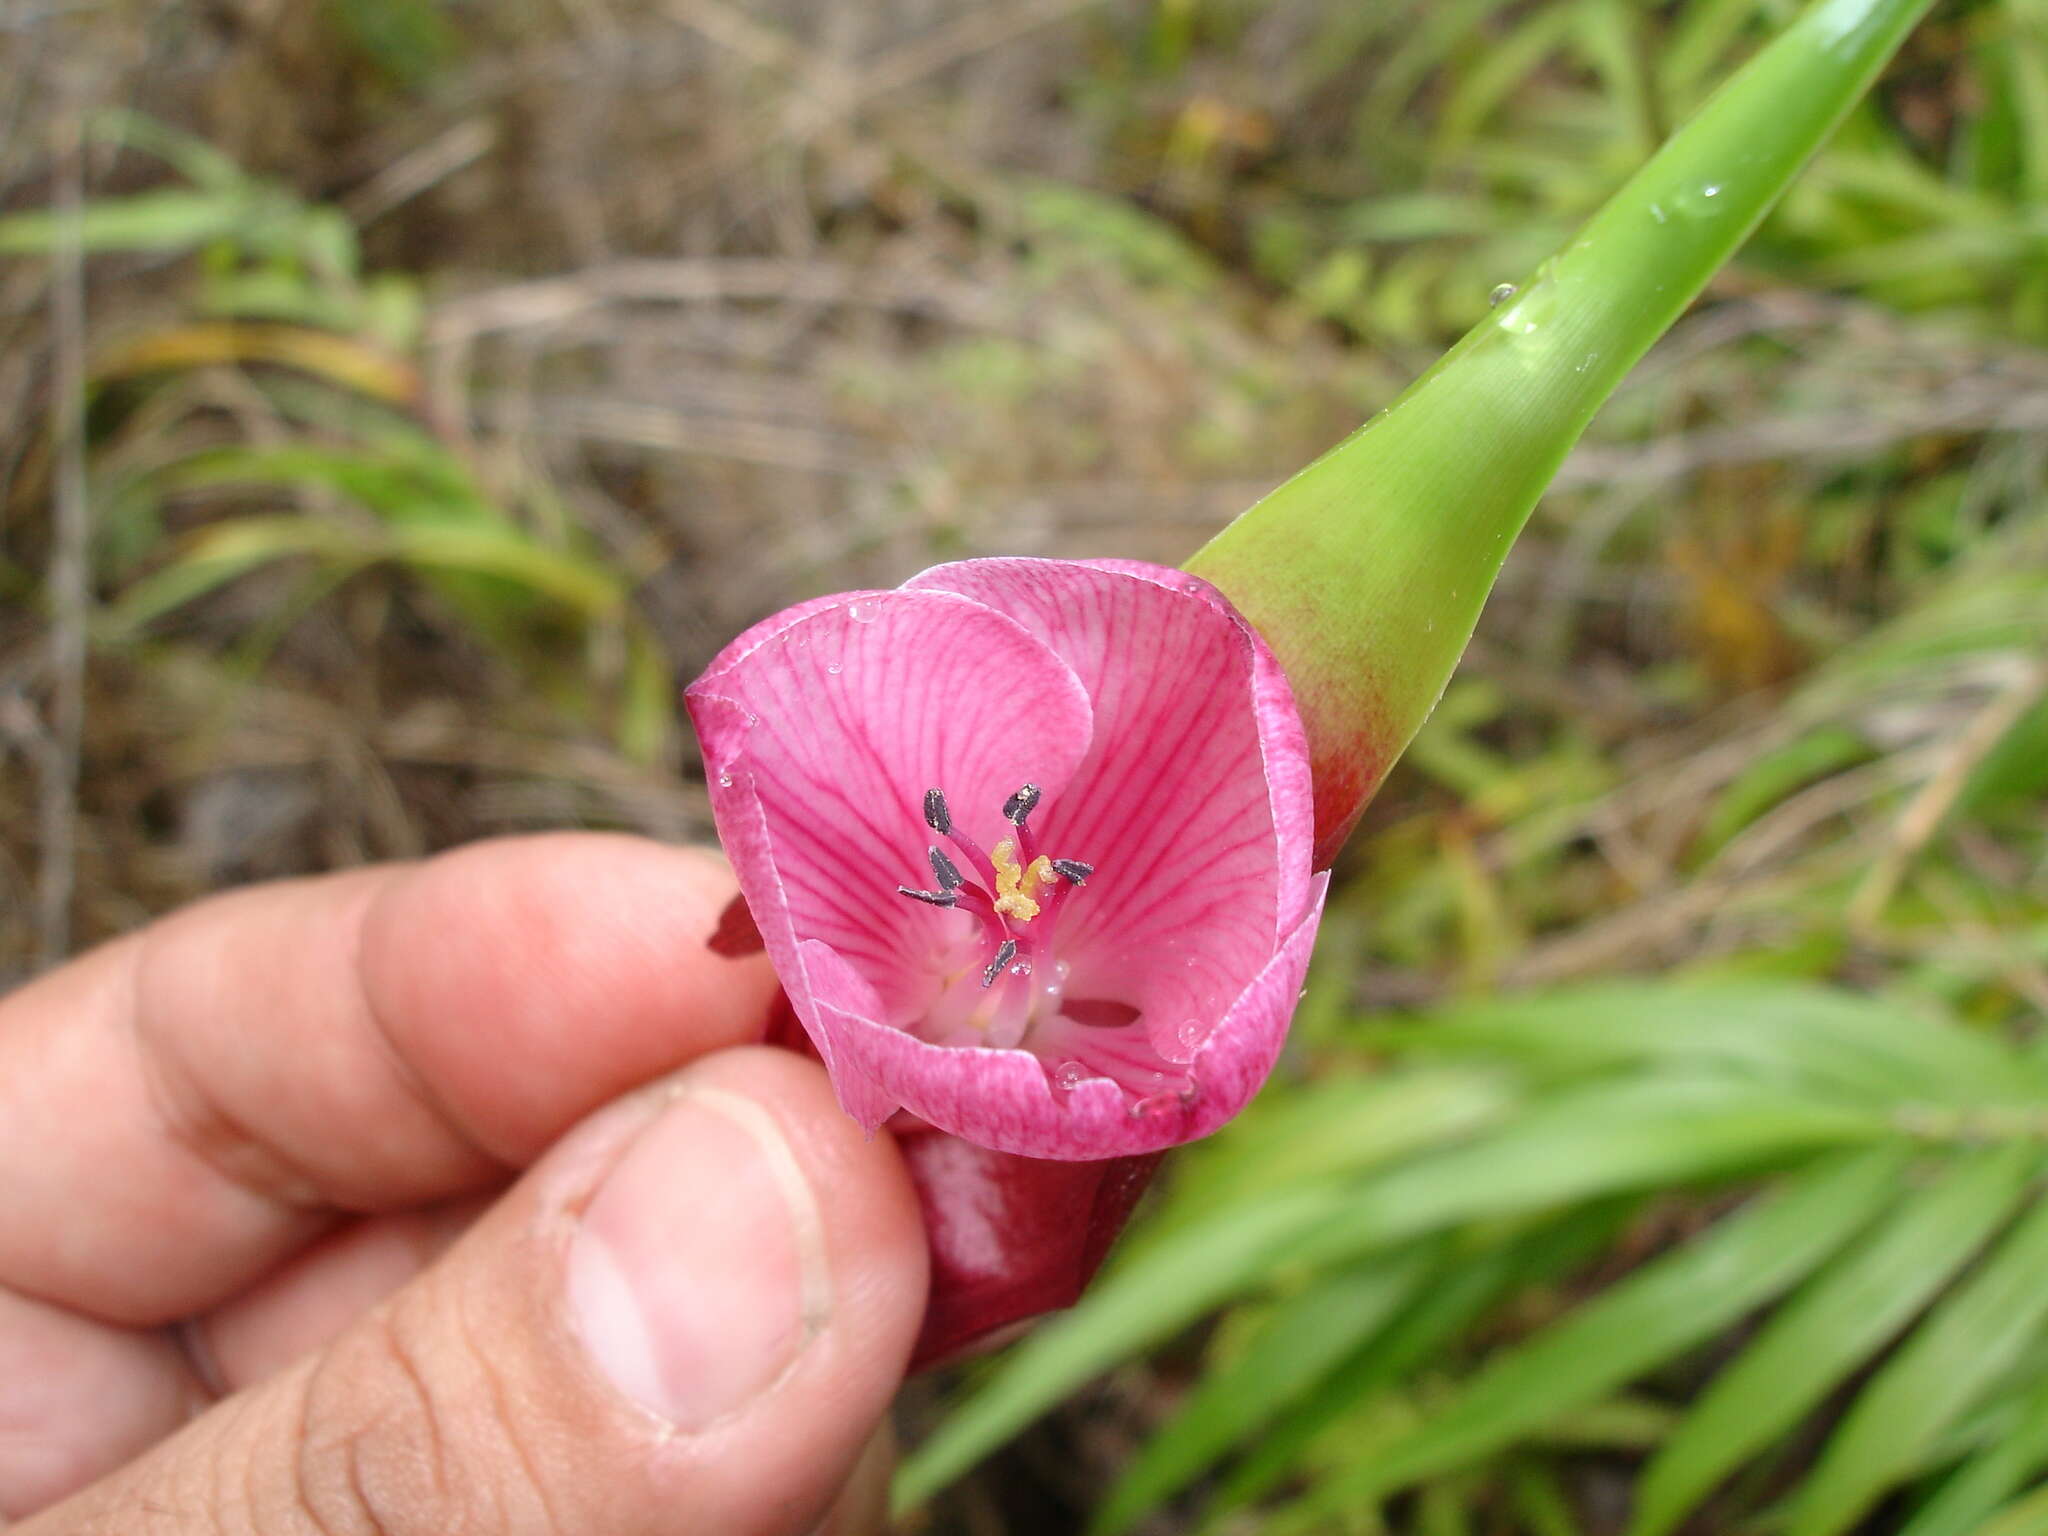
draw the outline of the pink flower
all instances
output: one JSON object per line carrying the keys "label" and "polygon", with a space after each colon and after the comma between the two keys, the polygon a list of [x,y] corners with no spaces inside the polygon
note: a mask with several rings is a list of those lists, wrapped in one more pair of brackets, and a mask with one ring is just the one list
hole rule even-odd
{"label": "pink flower", "polygon": [[901,1110],[979,1147],[1035,1159],[1105,1160],[1149,1153],[1210,1132],[1242,1107],[1272,1068],[1303,980],[1326,879],[1311,872],[1312,804],[1304,733],[1285,680],[1265,643],[1210,585],[1179,572],[1135,563],[989,559],[936,567],[893,591],[855,592],[798,605],[747,630],[685,692],[704,750],[714,815],[751,912],[795,1011],[851,1115],[872,1129]]}

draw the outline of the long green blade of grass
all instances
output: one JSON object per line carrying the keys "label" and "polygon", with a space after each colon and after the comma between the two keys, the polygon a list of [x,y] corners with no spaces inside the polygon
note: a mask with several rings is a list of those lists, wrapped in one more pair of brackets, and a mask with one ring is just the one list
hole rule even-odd
{"label": "long green blade of grass", "polygon": [[1117,1536],[1201,1474],[1226,1450],[1253,1434],[1284,1406],[1307,1393],[1414,1297],[1436,1272],[1442,1254],[1432,1245],[1410,1253],[1337,1272],[1314,1283],[1280,1305],[1232,1363],[1209,1374],[1174,1419],[1151,1440],[1109,1494],[1089,1527],[1092,1536]]}
{"label": "long green blade of grass", "polygon": [[1461,1223],[1527,1214],[1606,1194],[1756,1171],[1835,1148],[1888,1140],[1893,1128],[1884,1116],[1752,1085],[1708,1080],[1603,1083],[1563,1095],[1488,1136],[1428,1153],[1351,1189],[1323,1182],[1222,1207],[1144,1246],[1097,1285],[1085,1306],[1043,1328],[1009,1358],[904,1464],[899,1475],[898,1498],[914,1504],[949,1482],[1085,1380],[1186,1325],[1286,1265],[1337,1265]]}
{"label": "long green blade of grass", "polygon": [[2023,1398],[2018,1419],[2006,1433],[1958,1469],[1903,1530],[1902,1536],[1966,1536],[1979,1531],[1987,1518],[2019,1489],[2048,1461],[2048,1377],[2035,1382]]}
{"label": "long green blade of grass", "polygon": [[1632,1536],[1662,1536],[1722,1477],[1796,1422],[1911,1317],[1977,1250],[2023,1199],[2038,1153],[2030,1146],[2016,1143],[1974,1156],[1913,1197],[1775,1316],[1737,1361],[1721,1374],[1647,1469],[1640,1487]]}
{"label": "long green blade of grass", "polygon": [[1790,1536],[1832,1536],[1847,1529],[1886,1488],[1913,1470],[1917,1456],[2011,1364],[2048,1318],[2048,1289],[2041,1280],[2048,1267],[2048,1202],[2029,1212],[1979,1268],[1937,1308],[1860,1395],[1794,1503],[1788,1527]]}
{"label": "long green blade of grass", "polygon": [[1286,1527],[1307,1530],[1341,1510],[1352,1510],[1416,1481],[1470,1464],[1572,1408],[1591,1403],[1701,1341],[1804,1277],[1846,1243],[1891,1199],[1905,1160],[1904,1148],[1888,1145],[1825,1159],[1695,1241],[1646,1265],[1550,1329],[1504,1355],[1407,1437],[1345,1475],[1327,1480],[1287,1515]]}

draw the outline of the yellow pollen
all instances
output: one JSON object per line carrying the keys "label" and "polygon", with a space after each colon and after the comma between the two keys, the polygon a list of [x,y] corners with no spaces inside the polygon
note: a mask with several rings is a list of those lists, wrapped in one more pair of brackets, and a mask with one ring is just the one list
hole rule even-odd
{"label": "yellow pollen", "polygon": [[1037,896],[1058,878],[1048,857],[1041,855],[1027,867],[1020,867],[1015,840],[1005,839],[992,850],[991,859],[996,875],[995,911],[1023,922],[1036,917],[1041,909]]}

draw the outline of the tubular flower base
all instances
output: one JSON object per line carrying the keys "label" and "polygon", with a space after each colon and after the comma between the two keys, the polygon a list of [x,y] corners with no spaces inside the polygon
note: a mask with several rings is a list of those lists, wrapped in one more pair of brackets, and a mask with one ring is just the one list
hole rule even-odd
{"label": "tubular flower base", "polygon": [[[746,631],[685,693],[704,751],[714,814],[752,916],[802,1026],[850,1114],[871,1129],[899,1116],[935,1245],[934,1323],[958,1294],[1008,1295],[1009,1321],[1073,1300],[1142,1185],[1143,1172],[1057,1174],[924,1143],[932,1127],[986,1152],[1040,1162],[1121,1163],[1208,1133],[1236,1113],[1271,1071],[1301,986],[1326,882],[1311,872],[1312,806],[1303,731],[1285,680],[1263,641],[1210,585],[1178,571],[1133,563],[992,559],[936,567],[893,591],[850,593],[797,606]],[[1077,1232],[1079,1201],[1113,1220],[1100,1240]],[[1041,1265],[1055,1242],[1072,1253]]]}

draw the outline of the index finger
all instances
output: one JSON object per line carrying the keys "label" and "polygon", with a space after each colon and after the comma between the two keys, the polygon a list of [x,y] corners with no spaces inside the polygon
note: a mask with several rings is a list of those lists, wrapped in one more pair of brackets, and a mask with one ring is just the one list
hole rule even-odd
{"label": "index finger", "polygon": [[0,1284],[125,1325],[164,1322],[219,1303],[344,1213],[398,1209],[492,1185],[601,1103],[700,1054],[759,1037],[775,984],[764,960],[725,960],[704,948],[735,883],[717,856],[616,835],[557,834],[474,845],[426,862],[248,888],[209,900],[85,956],[0,1001]]}

